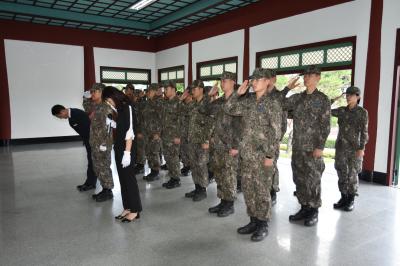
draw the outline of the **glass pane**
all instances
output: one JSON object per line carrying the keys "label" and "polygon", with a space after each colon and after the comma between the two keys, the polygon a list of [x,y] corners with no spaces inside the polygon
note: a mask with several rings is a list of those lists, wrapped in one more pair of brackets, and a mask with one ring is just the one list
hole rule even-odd
{"label": "glass pane", "polygon": [[184,71],[183,70],[179,70],[178,72],[177,70],[177,79],[183,79],[184,77]]}
{"label": "glass pane", "polygon": [[176,79],[176,72],[174,71],[170,71],[172,72],[169,72],[168,76],[169,74],[169,80],[173,80]]}
{"label": "glass pane", "polygon": [[206,67],[201,67],[200,70],[200,75],[201,77],[206,76],[210,76],[211,74],[211,68],[208,66],[204,66]]}
{"label": "glass pane", "polygon": [[225,71],[230,71],[228,72],[236,73],[236,63],[227,63],[229,64],[225,64]]}
{"label": "glass pane", "polygon": [[280,67],[284,68],[288,67],[292,67],[299,66],[299,54],[293,54],[289,55],[281,56],[281,58]]}
{"label": "glass pane", "polygon": [[262,68],[266,68],[277,69],[278,67],[278,57],[270,57],[268,58],[262,58],[261,61],[261,66]]}
{"label": "glass pane", "polygon": [[352,59],[352,46],[346,46],[348,47],[344,47],[338,48],[328,49],[327,54],[327,63],[345,62],[353,60]]}
{"label": "glass pane", "polygon": [[121,72],[115,71],[106,70],[101,73],[103,73],[102,77],[103,79],[118,80],[125,80],[125,72]]}
{"label": "glass pane", "polygon": [[166,72],[162,72],[161,75],[161,80],[163,81],[168,80],[168,73]]}
{"label": "glass pane", "polygon": [[220,65],[212,66],[212,75],[221,75],[223,72],[223,66],[222,64]]}
{"label": "glass pane", "polygon": [[129,80],[133,80],[148,81],[149,77],[148,79],[148,73],[144,72],[128,72],[127,75],[127,79]]}
{"label": "glass pane", "polygon": [[320,51],[315,51],[303,53],[302,58],[302,65],[313,65],[322,64],[324,60],[324,51],[322,50],[318,50]]}

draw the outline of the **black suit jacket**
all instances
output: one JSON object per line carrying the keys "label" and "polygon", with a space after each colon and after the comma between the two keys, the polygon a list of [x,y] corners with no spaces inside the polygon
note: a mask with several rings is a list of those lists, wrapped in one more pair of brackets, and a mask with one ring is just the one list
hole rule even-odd
{"label": "black suit jacket", "polygon": [[70,113],[71,117],[68,119],[69,121],[70,126],[81,136],[84,141],[88,141],[89,140],[90,128],[90,120],[88,114],[82,110],[74,108],[70,108]]}

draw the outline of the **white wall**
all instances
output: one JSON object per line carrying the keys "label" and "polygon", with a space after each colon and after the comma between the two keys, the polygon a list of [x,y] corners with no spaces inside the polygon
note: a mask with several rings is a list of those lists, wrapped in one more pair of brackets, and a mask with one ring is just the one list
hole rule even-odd
{"label": "white wall", "polygon": [[61,104],[67,107],[75,107],[82,108],[82,96],[84,80],[84,70],[83,47],[75,46],[44,43],[9,40],[5,40],[6,61],[7,67],[11,113],[11,139],[61,136],[76,135],[75,131],[70,128],[68,122],[59,120],[51,115],[51,107],[55,104]]}
{"label": "white wall", "polygon": [[157,82],[157,77],[155,65],[156,65],[156,60],[155,53],[124,50],[114,49],[98,48],[94,48],[95,74],[96,78],[96,82],[100,82],[100,66],[117,67],[135,68],[146,69],[151,69],[151,82]]}
{"label": "white wall", "polygon": [[375,161],[375,170],[386,173],[388,148],[391,108],[391,101],[393,85],[393,75],[396,38],[396,32],[397,28],[400,28],[400,17],[399,13],[400,9],[400,0],[384,0],[384,4],[382,25],[381,48],[381,62],[380,85],[378,112],[378,127],[376,148]]}
{"label": "white wall", "polygon": [[187,86],[188,78],[188,44],[184,44],[184,45],[179,46],[161,51],[156,53],[156,71],[157,71],[156,75],[158,75],[158,69],[159,69],[184,65],[185,75],[185,87]]}
{"label": "white wall", "polygon": [[243,64],[244,42],[244,30],[239,30],[229,33],[220,35],[203,40],[192,43],[192,63],[193,79],[197,78],[196,77],[196,63],[206,61],[225,58],[230,57],[238,56],[238,72],[237,74],[238,82],[242,82],[243,76]]}

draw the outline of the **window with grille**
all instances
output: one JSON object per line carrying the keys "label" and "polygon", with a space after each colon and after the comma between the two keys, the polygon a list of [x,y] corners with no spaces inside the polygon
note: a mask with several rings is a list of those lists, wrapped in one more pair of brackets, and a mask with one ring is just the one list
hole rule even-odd
{"label": "window with grille", "polygon": [[158,70],[158,80],[161,82],[169,81],[173,81],[176,83],[184,83],[184,66],[182,65],[183,66],[179,66],[161,69]]}
{"label": "window with grille", "polygon": [[197,79],[200,79],[204,81],[216,80],[220,78],[222,73],[225,71],[228,71],[236,74],[237,72],[238,62],[238,58],[236,57],[231,57],[233,58],[228,58],[215,60],[211,61],[197,63]]}
{"label": "window with grille", "polygon": [[125,84],[129,83],[138,84],[147,84],[147,85],[151,83],[151,70],[147,69],[120,68],[100,66],[100,70],[101,82],[104,83],[108,83]]}
{"label": "window with grille", "polygon": [[258,52],[257,55],[257,66],[259,67],[275,69],[279,73],[284,73],[297,72],[301,71],[310,65],[318,65],[323,70],[346,69],[350,69],[354,68],[354,56],[355,38],[346,38],[344,39],[336,40],[288,48],[280,49],[272,51]]}

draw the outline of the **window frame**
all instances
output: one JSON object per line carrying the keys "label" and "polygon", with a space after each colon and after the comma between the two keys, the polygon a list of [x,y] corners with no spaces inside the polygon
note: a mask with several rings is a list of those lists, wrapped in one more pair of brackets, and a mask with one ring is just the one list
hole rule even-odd
{"label": "window frame", "polygon": [[[136,84],[141,84],[150,85],[151,83],[151,69],[128,68],[122,67],[116,67],[100,66],[100,79],[101,83],[108,83],[125,84],[129,83]],[[124,80],[120,79],[104,79],[103,76],[103,71],[107,71],[108,70],[113,71],[125,72],[125,78]],[[141,80],[128,80],[127,77],[127,72],[146,73],[148,74],[148,79],[147,81]]]}
{"label": "window frame", "polygon": [[[185,67],[184,65],[180,65],[178,66],[170,67],[158,69],[158,82],[164,82],[170,80],[175,82],[176,83],[181,83],[185,84]],[[167,72],[167,73],[170,72],[175,71],[177,75],[178,70],[179,71],[183,70],[183,78],[181,79],[176,78],[176,79],[161,80],[161,77],[162,73]]]}
{"label": "window frame", "polygon": [[199,62],[196,63],[196,77],[197,79],[201,79],[203,81],[207,81],[216,80],[220,78],[221,76],[221,74],[215,75],[211,75],[204,78],[203,79],[200,75],[200,71],[201,67],[208,66],[212,67],[213,66],[222,64],[224,65],[228,63],[236,63],[236,77],[238,73],[238,56],[234,56],[236,57],[231,57],[218,59],[214,60]]}

